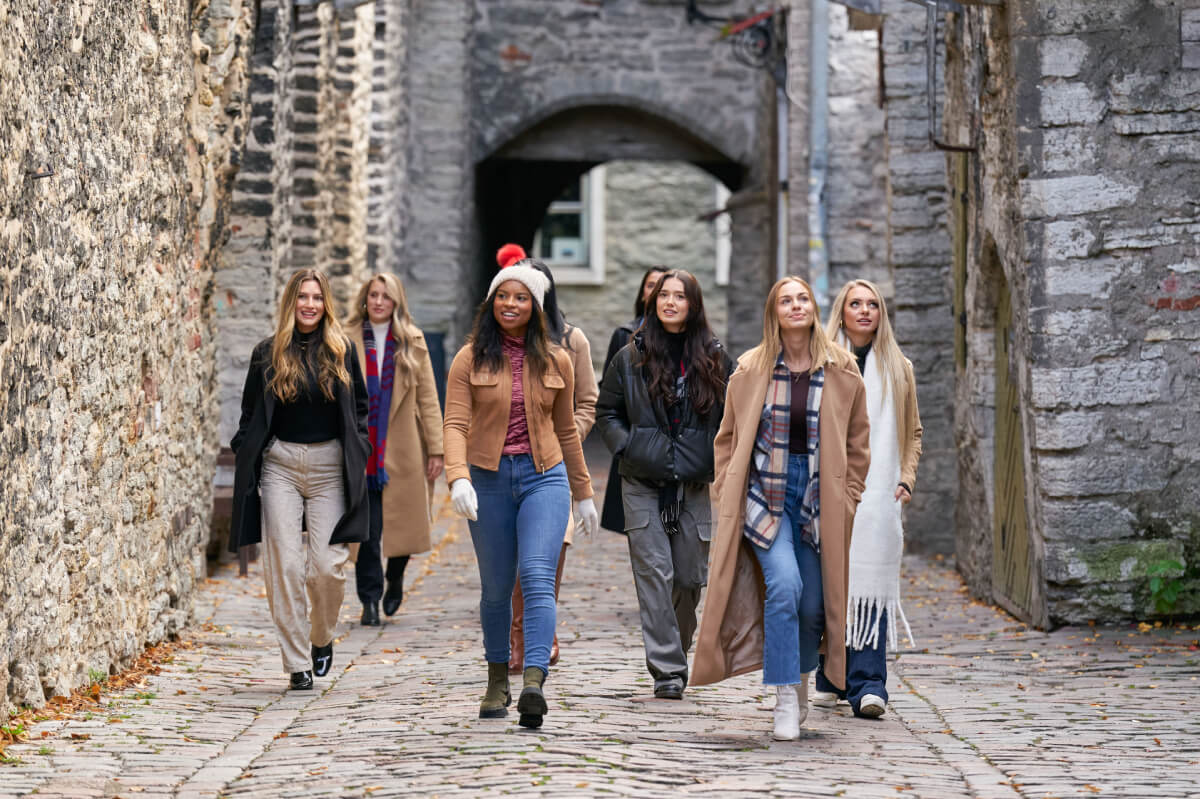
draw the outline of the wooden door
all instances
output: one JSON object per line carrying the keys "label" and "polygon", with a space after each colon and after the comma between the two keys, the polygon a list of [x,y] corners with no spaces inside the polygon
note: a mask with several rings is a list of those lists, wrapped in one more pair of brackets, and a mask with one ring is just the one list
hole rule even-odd
{"label": "wooden door", "polygon": [[995,393],[994,482],[993,591],[996,601],[1020,618],[1027,621],[1031,619],[1031,551],[1026,499],[1023,449],[1024,439],[1016,382],[1012,373],[1012,356],[1010,350],[1012,339],[1012,307],[1009,286],[1001,273],[995,325]]}

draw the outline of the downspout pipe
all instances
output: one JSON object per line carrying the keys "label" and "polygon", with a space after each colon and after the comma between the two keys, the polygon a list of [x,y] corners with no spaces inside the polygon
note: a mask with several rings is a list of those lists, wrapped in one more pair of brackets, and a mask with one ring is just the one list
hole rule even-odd
{"label": "downspout pipe", "polygon": [[809,173],[808,177],[809,277],[819,307],[828,308],[829,298],[829,260],[827,244],[828,214],[826,199],[826,185],[828,174],[829,149],[828,135],[829,11],[828,0],[811,0],[810,75],[809,86],[810,142]]}
{"label": "downspout pipe", "polygon": [[789,274],[788,263],[788,232],[789,130],[788,119],[789,105],[784,81],[776,80],[777,160],[777,200],[775,234],[776,232],[776,252],[775,257],[776,281]]}

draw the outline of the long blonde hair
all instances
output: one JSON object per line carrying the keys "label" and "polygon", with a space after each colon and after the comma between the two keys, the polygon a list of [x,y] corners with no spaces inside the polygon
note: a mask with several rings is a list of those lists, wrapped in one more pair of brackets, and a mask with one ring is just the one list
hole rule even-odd
{"label": "long blonde hair", "polygon": [[290,277],[280,299],[276,331],[273,338],[271,362],[273,373],[267,387],[283,402],[290,402],[297,398],[307,381],[307,372],[300,348],[295,341],[295,313],[301,286],[305,281],[316,281],[321,288],[324,311],[319,327],[321,342],[316,354],[317,381],[323,395],[330,401],[335,401],[337,382],[349,387],[351,378],[345,366],[345,356],[350,345],[334,312],[332,293],[328,279],[319,269],[300,269]]}
{"label": "long blonde hair", "polygon": [[786,276],[773,285],[766,298],[763,317],[763,337],[760,343],[747,353],[751,365],[760,370],[769,371],[773,370],[782,349],[782,336],[776,308],[778,296],[784,285],[793,281],[801,284],[808,293],[812,302],[813,316],[809,347],[811,359],[810,375],[829,363],[848,367],[854,362],[850,353],[830,340],[820,323],[820,310],[811,287],[805,280],[797,276]]}
{"label": "long blonde hair", "polygon": [[[377,273],[367,280],[361,287],[356,296],[351,313],[346,323],[348,327],[361,326],[364,320],[369,320],[366,305],[371,285],[377,281],[381,283],[388,298],[393,301],[394,307],[390,323],[390,334],[397,344],[395,349],[397,365],[403,373],[414,374],[418,369],[417,361],[413,353],[413,343],[419,331],[411,317],[402,283],[395,275],[388,273]],[[380,353],[384,352],[384,342],[376,342]]]}
{"label": "long blonde hair", "polygon": [[871,292],[879,306],[880,319],[872,341],[872,347],[881,370],[884,398],[891,390],[897,419],[897,431],[904,430],[905,409],[903,405],[908,395],[906,389],[907,376],[906,359],[896,342],[882,294],[876,284],[864,279],[856,279],[848,282],[840,289],[833,303],[831,314],[827,324],[827,333],[835,341],[849,349],[852,345],[844,329],[844,312],[849,293],[854,287],[862,287]]}

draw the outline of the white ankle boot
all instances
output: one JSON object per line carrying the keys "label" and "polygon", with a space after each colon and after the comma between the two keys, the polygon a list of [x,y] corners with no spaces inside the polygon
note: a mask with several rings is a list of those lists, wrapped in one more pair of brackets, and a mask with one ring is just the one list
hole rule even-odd
{"label": "white ankle boot", "polygon": [[802,689],[800,685],[779,685],[777,689],[777,698],[774,713],[774,729],[773,736],[775,740],[795,740],[799,738],[802,721],[807,714],[807,703],[801,708],[798,695]]}

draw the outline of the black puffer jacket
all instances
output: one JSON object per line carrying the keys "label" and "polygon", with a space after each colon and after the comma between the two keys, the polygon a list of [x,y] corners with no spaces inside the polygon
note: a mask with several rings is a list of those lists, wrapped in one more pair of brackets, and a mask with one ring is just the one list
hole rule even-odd
{"label": "black puffer jacket", "polygon": [[[681,421],[673,437],[666,410],[660,402],[651,403],[645,369],[633,365],[644,349],[641,335],[635,335],[630,343],[617,352],[605,373],[600,389],[596,424],[611,452],[620,456],[620,474],[624,477],[654,481],[691,482],[712,482],[714,474],[713,442],[723,415],[723,396],[703,418],[695,413],[686,395],[679,413]],[[719,343],[713,340],[726,377],[732,372],[734,364]]]}

